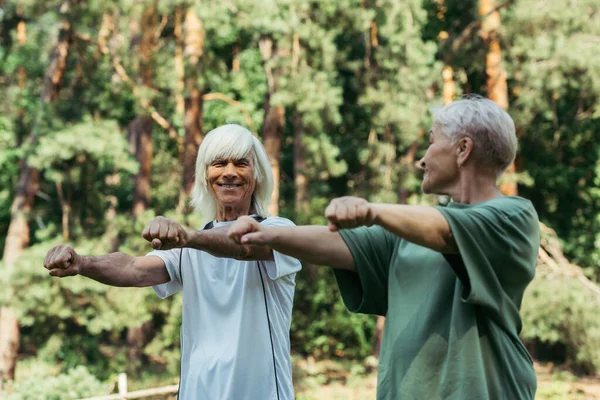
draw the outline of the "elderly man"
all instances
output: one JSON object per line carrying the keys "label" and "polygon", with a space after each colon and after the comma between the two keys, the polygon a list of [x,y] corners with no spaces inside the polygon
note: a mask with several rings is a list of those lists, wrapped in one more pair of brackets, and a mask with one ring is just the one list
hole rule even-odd
{"label": "elderly man", "polygon": [[246,128],[231,124],[214,129],[204,139],[199,149],[196,166],[196,177],[193,199],[194,207],[209,221],[201,231],[186,230],[174,221],[159,217],[149,223],[142,235],[156,250],[140,257],[117,253],[97,257],[79,256],[71,246],[57,245],[46,254],[45,265],[51,275],[61,277],[79,274],[112,286],[152,286],[159,297],[164,298],[183,290],[183,308],[181,334],[181,373],[179,398],[188,400],[205,399],[294,399],[291,371],[289,333],[295,284],[295,273],[302,269],[298,260],[269,249],[232,243],[226,236],[230,224],[240,216],[251,216],[255,222],[265,226],[293,226],[292,221],[277,217],[265,218],[273,189],[273,177],[269,161],[263,146]]}
{"label": "elderly man", "polygon": [[241,244],[260,244],[311,263],[333,266],[343,300],[350,311],[386,316],[378,375],[377,399],[534,399],[536,378],[529,354],[519,339],[521,321],[519,312],[524,291],[534,275],[540,236],[537,215],[531,203],[523,198],[503,196],[496,185],[497,179],[516,156],[516,138],[514,124],[510,116],[491,101],[481,98],[470,98],[454,102],[437,112],[429,136],[429,148],[419,163],[424,172],[422,187],[423,192],[449,196],[454,200],[445,207],[436,207],[370,203],[362,199],[347,197],[333,200],[325,212],[330,227],[306,226],[287,228],[264,227],[246,218],[238,220],[229,231],[230,238]]}

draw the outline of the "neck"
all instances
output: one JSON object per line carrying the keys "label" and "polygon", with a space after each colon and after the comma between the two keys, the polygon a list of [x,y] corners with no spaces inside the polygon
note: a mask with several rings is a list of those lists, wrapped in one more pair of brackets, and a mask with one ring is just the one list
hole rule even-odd
{"label": "neck", "polygon": [[245,205],[243,206],[218,206],[217,215],[217,219],[216,217],[217,222],[233,221],[242,216],[252,214],[253,210],[250,205]]}
{"label": "neck", "polygon": [[493,199],[502,195],[496,184],[496,177],[495,173],[486,171],[482,172],[480,168],[477,172],[471,168],[462,171],[458,180],[454,188],[447,193],[456,202],[466,204],[473,204]]}

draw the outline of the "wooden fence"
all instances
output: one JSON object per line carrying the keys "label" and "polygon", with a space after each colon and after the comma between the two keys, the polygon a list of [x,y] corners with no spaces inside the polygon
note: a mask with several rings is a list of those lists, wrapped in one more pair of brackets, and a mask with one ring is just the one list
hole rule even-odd
{"label": "wooden fence", "polygon": [[142,399],[162,395],[177,394],[179,386],[175,385],[146,389],[130,392],[128,392],[127,383],[127,375],[124,373],[120,373],[118,377],[117,387],[119,393],[115,394],[84,398],[79,400],[115,400],[138,399]]}

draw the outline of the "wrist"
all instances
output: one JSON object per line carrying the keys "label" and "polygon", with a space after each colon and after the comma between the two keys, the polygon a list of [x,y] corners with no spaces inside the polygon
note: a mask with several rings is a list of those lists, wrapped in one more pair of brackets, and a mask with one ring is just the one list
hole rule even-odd
{"label": "wrist", "polygon": [[263,228],[263,244],[271,246],[279,244],[282,239],[282,234],[281,230],[276,227],[268,226]]}
{"label": "wrist", "polygon": [[185,230],[184,233],[182,242],[177,246],[182,248],[189,247],[200,250],[203,250],[205,243],[204,239],[207,237],[204,235],[205,231]]}
{"label": "wrist", "polygon": [[382,204],[369,202],[368,205],[368,209],[369,209],[367,218],[368,226],[376,225],[380,225],[381,224],[380,217],[380,209],[381,205]]}
{"label": "wrist", "polygon": [[77,275],[81,275],[86,276],[85,274],[88,269],[88,268],[90,261],[91,256],[81,256],[74,253],[74,257],[73,262],[75,264],[76,268]]}

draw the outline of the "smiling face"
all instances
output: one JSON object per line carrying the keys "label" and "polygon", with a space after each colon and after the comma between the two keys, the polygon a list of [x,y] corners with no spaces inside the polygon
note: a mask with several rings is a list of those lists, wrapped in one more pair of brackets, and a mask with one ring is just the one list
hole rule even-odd
{"label": "smiling face", "polygon": [[457,161],[457,146],[451,143],[450,138],[444,134],[438,124],[434,124],[429,134],[429,146],[424,156],[418,163],[419,167],[424,170],[424,175],[421,187],[424,193],[431,194],[446,195],[450,193],[453,187],[457,185],[459,177],[459,171]]}
{"label": "smiling face", "polygon": [[252,204],[252,196],[256,187],[253,158],[249,155],[239,159],[233,159],[217,158],[207,166],[207,181],[214,194],[214,195],[220,215],[225,209],[232,211],[236,214],[243,215],[250,213]]}

